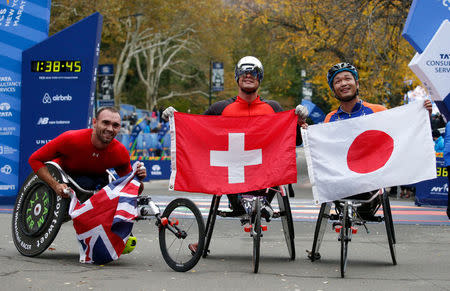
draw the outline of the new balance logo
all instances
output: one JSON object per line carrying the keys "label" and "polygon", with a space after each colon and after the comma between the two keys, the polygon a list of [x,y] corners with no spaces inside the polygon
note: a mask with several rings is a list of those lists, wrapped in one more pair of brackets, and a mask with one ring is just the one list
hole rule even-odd
{"label": "new balance logo", "polygon": [[49,122],[49,118],[47,117],[40,117],[37,123],[37,125],[47,125]]}

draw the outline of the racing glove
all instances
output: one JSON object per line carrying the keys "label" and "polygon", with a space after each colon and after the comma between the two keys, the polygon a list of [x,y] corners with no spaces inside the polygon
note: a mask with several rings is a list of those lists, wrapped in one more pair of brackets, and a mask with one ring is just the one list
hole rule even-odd
{"label": "racing glove", "polygon": [[171,106],[167,108],[163,111],[162,116],[162,118],[166,121],[168,121],[170,117],[173,117],[175,111],[176,113],[177,111],[177,110]]}
{"label": "racing glove", "polygon": [[306,120],[307,117],[309,113],[307,108],[302,105],[297,105],[297,107],[295,109],[295,114],[298,115],[300,119],[305,120]]}

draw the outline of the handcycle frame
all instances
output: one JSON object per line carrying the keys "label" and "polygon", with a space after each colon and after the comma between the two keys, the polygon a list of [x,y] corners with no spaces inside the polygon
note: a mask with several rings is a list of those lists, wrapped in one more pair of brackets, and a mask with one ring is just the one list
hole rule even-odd
{"label": "handcycle frame", "polygon": [[[341,245],[340,258],[340,274],[343,279],[346,271],[347,264],[348,242],[350,242],[354,233],[358,232],[354,225],[363,225],[367,232],[369,232],[365,222],[385,222],[387,237],[393,266],[397,264],[395,247],[396,241],[393,221],[388,194],[383,188],[374,192],[370,198],[366,200],[352,199],[343,199],[335,201],[343,211],[337,211],[335,207],[336,214],[330,214],[332,202],[322,203],[317,220],[315,230],[312,248],[308,253],[308,258],[313,262],[321,258],[319,251],[328,221],[329,220],[335,221],[332,225],[333,229],[339,234],[338,239]],[[374,216],[370,219],[367,218],[363,219],[359,214],[357,208],[365,204],[370,203],[378,198],[380,200],[373,212],[375,213],[382,205],[383,211],[383,216]]]}
{"label": "handcycle frame", "polygon": [[[257,273],[259,269],[260,245],[260,238],[261,240],[263,226],[261,226],[261,199],[263,196],[259,195],[255,195],[251,202],[250,208],[245,215],[237,215],[232,212],[225,212],[219,211],[219,206],[222,195],[214,195],[212,199],[210,209],[207,220],[205,237],[206,239],[202,257],[206,258],[210,252],[209,247],[211,240],[217,215],[224,217],[237,217],[246,219],[251,223],[250,228],[246,230],[253,239],[253,257],[252,255],[253,272]],[[290,260],[295,260],[295,247],[294,240],[295,238],[293,220],[288,195],[294,198],[294,191],[292,185],[289,184],[266,189],[266,195],[270,189],[276,193],[280,211],[274,213],[272,218],[276,218],[281,217],[284,234],[288,249]]]}
{"label": "handcycle frame", "polygon": [[[24,183],[17,197],[13,212],[12,224],[13,240],[18,251],[24,256],[33,257],[42,253],[49,247],[55,238],[62,224],[70,220],[68,213],[68,207],[70,203],[70,199],[59,196],[44,182],[38,178],[36,174],[31,173]],[[161,214],[158,206],[148,196],[140,195],[137,202],[138,214],[137,220],[149,220],[155,218],[159,231],[159,239],[161,252],[166,263],[175,271],[184,272],[193,268],[197,263],[202,255],[205,238],[203,218],[199,209],[191,200],[184,198],[179,198],[172,200]],[[93,195],[96,191],[86,190],[80,186],[54,162],[45,162],[51,175],[60,183],[64,183],[74,190],[78,198],[83,201]],[[184,242],[188,238],[192,238],[198,245],[198,250],[193,253]],[[187,233],[195,223],[198,230],[198,238]],[[173,254],[171,248],[177,239],[180,244],[180,249]],[[114,174],[107,170],[109,182],[115,180]],[[189,254],[185,256],[186,260],[181,261],[180,251],[185,251]],[[183,228],[186,221],[191,222],[189,228]],[[193,219],[177,219],[186,216],[193,217]],[[167,240],[173,236],[173,241],[167,244]],[[174,235],[166,237],[170,233]]]}

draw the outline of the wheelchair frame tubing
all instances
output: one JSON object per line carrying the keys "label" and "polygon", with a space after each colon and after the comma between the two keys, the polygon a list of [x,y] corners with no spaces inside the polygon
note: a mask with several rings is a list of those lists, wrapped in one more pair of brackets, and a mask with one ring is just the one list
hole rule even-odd
{"label": "wheelchair frame tubing", "polygon": [[[322,203],[316,223],[316,224],[312,249],[310,254],[309,257],[312,262],[316,260],[316,259],[320,259],[320,255],[319,251],[323,238],[328,222],[329,216],[331,209],[331,203]],[[318,254],[319,258],[316,258],[316,254]]]}
{"label": "wheelchair frame tubing", "polygon": [[205,231],[205,239],[206,239],[204,248],[203,253],[203,258],[206,258],[209,252],[210,252],[209,247],[211,240],[214,227],[218,210],[221,198],[221,195],[214,195],[211,202],[210,211],[207,220]]}

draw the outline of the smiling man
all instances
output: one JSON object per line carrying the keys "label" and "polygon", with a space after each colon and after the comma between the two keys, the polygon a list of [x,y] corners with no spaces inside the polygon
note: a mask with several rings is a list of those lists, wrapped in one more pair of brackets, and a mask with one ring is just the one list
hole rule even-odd
{"label": "smiling man", "polygon": [[[105,170],[113,168],[119,176],[123,176],[132,171],[129,154],[126,148],[118,141],[115,138],[119,131],[121,126],[121,118],[118,110],[113,107],[103,107],[98,110],[93,120],[93,129],[70,130],[63,133],[46,144],[31,155],[29,159],[29,163],[35,173],[54,190],[56,194],[66,198],[68,196],[63,192],[68,186],[63,183],[59,183],[51,176],[44,163],[48,161],[53,161],[59,164],[63,170],[71,176],[81,187],[91,190],[98,190],[108,184],[108,178]],[[142,166],[137,172],[137,176],[142,180],[146,177],[146,169]]]}
{"label": "smiling man", "polygon": [[385,106],[364,102],[359,97],[359,82],[358,73],[355,67],[349,63],[339,63],[332,66],[328,71],[327,78],[328,83],[336,98],[340,101],[340,105],[338,109],[331,112],[327,115],[324,122],[328,122],[360,116],[386,110]]}
{"label": "smiling man", "polygon": [[[238,95],[234,97],[214,103],[203,113],[207,115],[238,116],[253,116],[264,115],[284,111],[278,101],[262,99],[258,94],[258,90],[263,79],[264,75],[264,71],[263,66],[259,59],[253,56],[245,56],[239,60],[235,67],[235,77],[238,87]],[[230,193],[232,195],[227,195],[230,202],[230,208],[236,215],[246,213],[240,201],[242,195],[247,193],[238,193],[234,194]],[[295,114],[299,116],[298,121],[299,125],[297,129],[297,145],[301,144],[301,136],[299,128],[306,125],[305,119],[308,115],[308,110],[303,105],[298,105],[295,110]],[[172,106],[163,111],[162,117],[167,120],[171,117],[176,110]],[[272,211],[270,205],[266,204],[267,211],[263,208],[262,213],[265,218],[269,220]],[[268,193],[267,202],[270,203],[273,197],[273,193]],[[259,191],[264,194],[266,189]]]}
{"label": "smiling man", "polygon": [[[328,71],[327,76],[327,81],[331,90],[335,94],[335,98],[340,101],[340,105],[338,109],[331,112],[327,115],[324,121],[325,123],[330,122],[358,117],[386,110],[384,106],[376,104],[371,104],[360,99],[359,94],[359,76],[356,67],[351,64],[346,62],[334,64]],[[370,204],[364,204],[358,208],[359,214],[362,215],[372,216],[376,206],[376,202],[375,200]],[[347,198],[360,199],[367,199],[371,197],[372,193],[361,193]],[[430,100],[425,100],[423,105],[428,111],[431,114],[432,105]],[[378,161],[374,161],[374,165],[364,165],[367,167],[376,167]],[[356,149],[360,152],[361,152],[361,149]]]}

